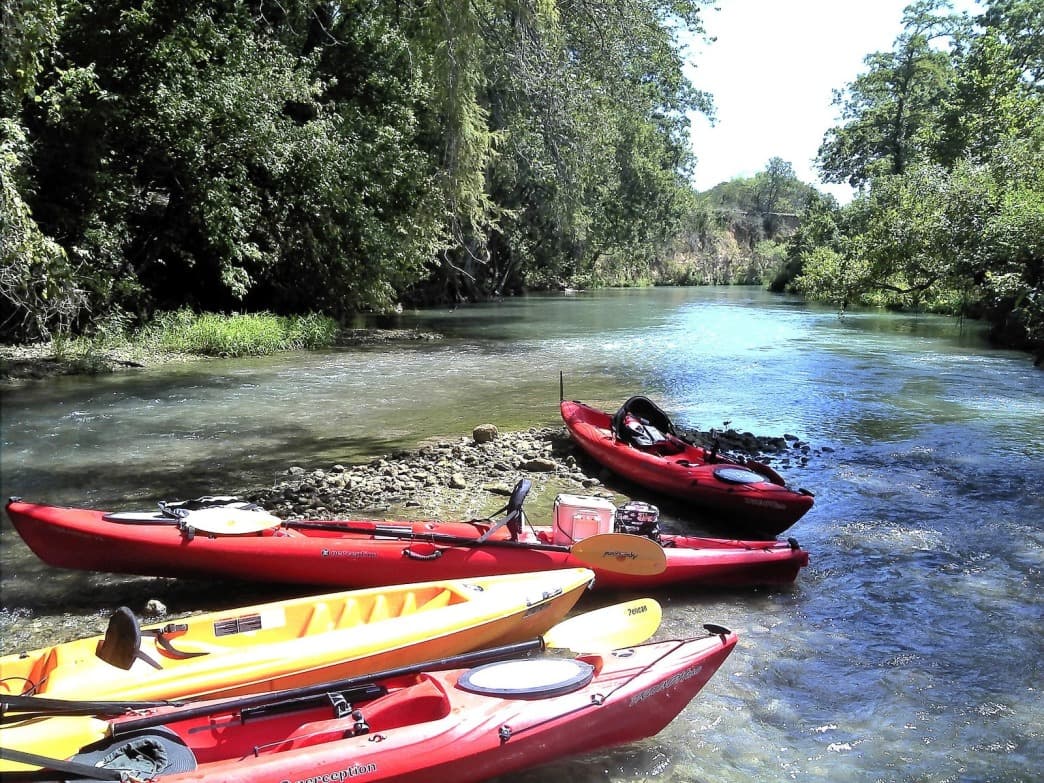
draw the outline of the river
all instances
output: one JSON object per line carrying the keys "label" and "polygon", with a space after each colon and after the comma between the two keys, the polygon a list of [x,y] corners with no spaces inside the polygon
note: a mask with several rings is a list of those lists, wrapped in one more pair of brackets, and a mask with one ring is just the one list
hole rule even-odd
{"label": "river", "polygon": [[[146,508],[156,500],[270,485],[288,465],[325,466],[368,459],[434,437],[458,437],[487,421],[507,430],[558,424],[559,372],[564,374],[566,396],[613,409],[635,392],[651,396],[682,426],[706,429],[724,424],[761,435],[793,435],[813,446],[813,456],[781,470],[790,483],[816,492],[816,506],[791,529],[812,560],[789,590],[660,593],[665,619],[658,637],[683,636],[711,621],[738,631],[739,648],[704,690],[664,732],[642,743],[499,779],[499,783],[559,781],[980,781],[992,783],[1039,780],[1044,761],[1042,570],[1044,563],[1044,375],[1025,354],[989,349],[978,327],[939,317],[863,312],[845,314],[751,288],[674,288],[525,297],[490,305],[404,314],[379,324],[437,332],[442,339],[235,361],[211,361],[95,378],[62,378],[3,391],[2,493],[35,500],[112,508]],[[35,561],[4,518],[2,533],[2,625],[5,652],[13,651],[34,625],[65,638],[86,618],[98,625],[119,602],[135,606],[149,592],[197,609],[227,587],[55,571]],[[279,597],[276,588],[258,588],[249,594],[264,600]]]}

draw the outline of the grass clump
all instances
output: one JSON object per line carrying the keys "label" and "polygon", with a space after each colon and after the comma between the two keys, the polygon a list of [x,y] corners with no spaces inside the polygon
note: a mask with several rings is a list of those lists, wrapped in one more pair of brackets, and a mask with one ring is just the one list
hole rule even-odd
{"label": "grass clump", "polygon": [[329,317],[315,314],[300,316],[279,316],[269,313],[221,315],[212,313],[196,314],[186,308],[175,312],[164,313],[145,329],[145,340],[158,350],[218,357],[234,357],[266,355],[289,350],[311,350],[333,345],[339,328],[335,321]]}
{"label": "grass clump", "polygon": [[64,375],[94,375],[110,373],[121,367],[143,367],[156,362],[181,360],[194,356],[226,357],[230,358],[266,355],[289,350],[314,350],[334,345],[341,334],[336,321],[326,316],[313,314],[304,316],[277,316],[269,313],[221,315],[212,313],[196,314],[186,308],[178,311],[163,313],[144,326],[134,329],[131,318],[120,311],[96,325],[90,335],[55,335],[50,341],[28,345],[0,344],[0,381],[42,378]]}

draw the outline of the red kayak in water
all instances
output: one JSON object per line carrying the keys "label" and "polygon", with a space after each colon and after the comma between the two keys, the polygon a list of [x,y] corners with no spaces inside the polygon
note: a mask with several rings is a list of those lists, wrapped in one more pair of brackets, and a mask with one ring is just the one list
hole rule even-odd
{"label": "red kayak in water", "polygon": [[565,657],[513,658],[466,668],[381,677],[324,692],[266,694],[257,698],[138,710],[110,721],[106,739],[71,757],[65,777],[84,778],[79,769],[97,774],[119,769],[137,777],[165,783],[249,783],[257,781],[370,781],[474,783],[561,759],[654,736],[671,722],[703,688],[736,646],[736,634],[717,626],[706,626],[709,636],[644,644],[604,653]]}
{"label": "red kayak in water", "polygon": [[298,520],[283,521],[266,513],[206,508],[177,516],[148,512],[108,513],[104,511],[37,504],[11,499],[5,509],[20,537],[43,562],[62,568],[157,576],[221,578],[354,588],[579,567],[595,571],[595,588],[652,589],[671,586],[737,587],[790,584],[808,561],[808,554],[794,542],[734,541],[665,534],[650,537],[614,532],[613,506],[600,498],[561,496],[555,511],[561,522],[553,528],[522,526],[522,503],[530,483],[523,479],[516,488],[503,519],[462,522],[419,521],[413,522]]}
{"label": "red kayak in water", "polygon": [[776,472],[767,466],[750,460],[743,462],[723,459],[704,448],[684,441],[675,434],[673,425],[664,412],[644,396],[631,397],[614,416],[577,401],[561,401],[561,416],[576,444],[597,463],[637,485],[690,503],[701,511],[711,514],[709,521],[738,526],[743,534],[769,539],[781,534],[805,514],[813,506],[813,495],[806,490],[790,488]]}

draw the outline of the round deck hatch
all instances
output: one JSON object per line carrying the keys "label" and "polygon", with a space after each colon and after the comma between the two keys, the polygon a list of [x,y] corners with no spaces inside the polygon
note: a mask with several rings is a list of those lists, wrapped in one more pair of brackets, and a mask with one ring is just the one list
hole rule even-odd
{"label": "round deck hatch", "polygon": [[714,470],[714,477],[730,483],[742,484],[759,483],[769,480],[761,474],[743,468],[735,467],[721,467]]}
{"label": "round deck hatch", "polygon": [[594,678],[594,667],[586,662],[562,658],[535,658],[495,662],[468,670],[458,680],[458,687],[473,693],[504,698],[541,698],[565,694],[584,687]]}

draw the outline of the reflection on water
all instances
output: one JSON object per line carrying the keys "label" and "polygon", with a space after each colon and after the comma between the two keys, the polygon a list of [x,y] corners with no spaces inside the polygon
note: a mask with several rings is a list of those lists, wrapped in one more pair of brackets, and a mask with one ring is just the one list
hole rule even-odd
{"label": "reflection on water", "polygon": [[[559,370],[568,396],[613,409],[635,392],[652,396],[684,427],[730,426],[764,435],[793,434],[827,452],[785,472],[790,482],[816,492],[816,507],[791,530],[812,556],[792,590],[674,593],[658,595],[666,613],[660,637],[684,636],[710,621],[738,630],[741,644],[707,688],[665,732],[642,743],[504,778],[501,783],[548,781],[1031,781],[1044,769],[1041,580],[1044,565],[1044,403],[1044,377],[1023,355],[987,349],[978,330],[943,318],[875,313],[845,315],[748,288],[618,291],[509,300],[499,305],[404,314],[380,324],[438,332],[442,340],[230,362],[209,362],[97,379],[65,379],[3,393],[3,492],[51,501],[117,507],[269,483],[289,465],[319,466],[363,460],[437,436],[460,436],[488,420],[504,430],[558,424]],[[156,593],[184,607],[272,599],[286,590],[55,572],[32,559],[4,521],[3,539],[3,630],[23,627],[10,613],[99,613]],[[592,594],[589,607],[629,597]]]}

